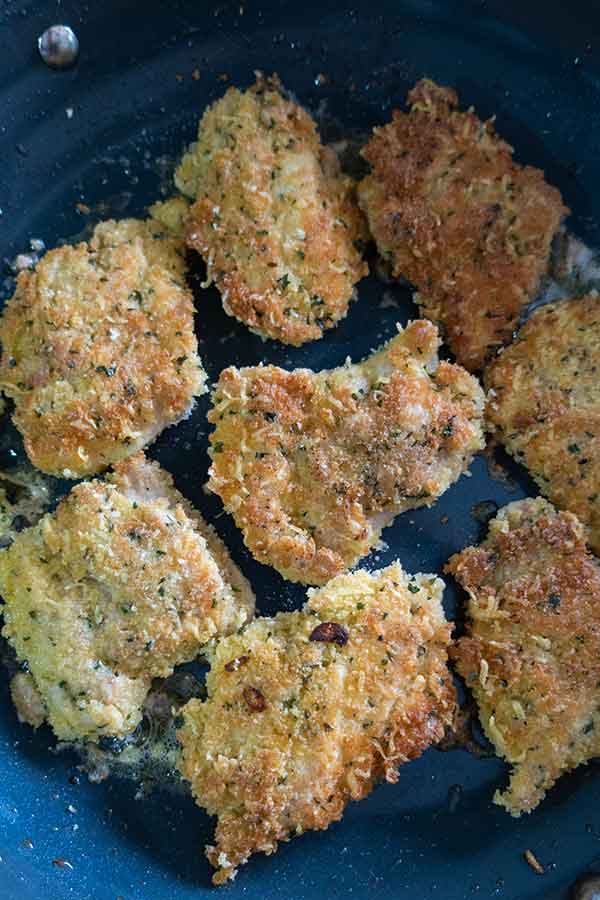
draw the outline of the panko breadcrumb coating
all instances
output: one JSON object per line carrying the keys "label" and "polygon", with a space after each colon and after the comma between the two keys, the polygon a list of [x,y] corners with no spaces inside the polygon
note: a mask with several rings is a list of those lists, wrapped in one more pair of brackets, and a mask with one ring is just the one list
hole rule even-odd
{"label": "panko breadcrumb coating", "polygon": [[176,665],[194,658],[211,638],[240,628],[253,615],[254,595],[214,531],[176,490],[169,474],[139,454],[117,465],[107,480],[79,483],[52,514],[45,516],[36,526],[20,534],[8,550],[0,552],[0,593],[4,600],[4,634],[27,669],[13,683],[13,696],[20,718],[37,726],[46,717],[59,739],[97,739],[103,735],[126,735],[140,722],[142,704],[154,677],[167,677]]}
{"label": "panko breadcrumb coating", "polygon": [[159,201],[150,206],[148,210],[153,220],[157,221],[167,228],[171,233],[183,240],[185,239],[190,208],[190,203],[188,199],[180,195],[175,195],[164,201]]}
{"label": "panko breadcrumb coating", "polygon": [[207,701],[191,700],[183,709],[181,772],[190,783],[197,803],[218,818],[215,846],[207,847],[208,858],[217,871],[213,879],[216,885],[234,877],[238,866],[256,852],[274,853],[279,842],[308,830],[322,830],[341,818],[347,802],[367,797],[377,780],[398,781],[398,767],[440,740],[453,718],[455,694],[446,659],[451,627],[445,620],[441,602],[444,582],[432,575],[406,576],[398,562],[383,570],[338,576],[321,590],[310,590],[303,610],[255,620],[241,633],[219,641],[211,652]]}
{"label": "panko breadcrumb coating", "polygon": [[183,158],[174,178],[179,189],[194,200],[188,227],[188,244],[202,255],[207,265],[207,284],[214,281],[221,294],[225,311],[247,325],[256,334],[294,345],[321,338],[324,331],[346,316],[355,285],[369,271],[357,248],[366,236],[366,225],[356,203],[354,181],[341,174],[336,155],[321,144],[314,121],[302,107],[281,95],[277,79],[260,79],[245,93],[230,87],[225,96],[206,110],[199,125],[198,140]]}
{"label": "panko breadcrumb coating", "polygon": [[94,474],[152,442],[164,428],[188,416],[196,397],[204,392],[205,373],[198,358],[193,323],[193,299],[185,284],[184,244],[159,222],[128,220],[99,223],[90,241],[49,251],[33,270],[19,274],[16,291],[6,306],[0,324],[2,355],[0,366],[0,388],[15,401],[14,421],[23,435],[25,447],[32,463],[47,473],[73,478]]}
{"label": "panko breadcrumb coating", "polygon": [[564,301],[539,308],[520,331],[516,341],[502,352],[487,369],[485,374],[489,395],[487,417],[498,438],[515,458],[526,466],[544,494],[558,507],[575,513],[589,528],[591,547],[600,554],[600,295],[590,294],[582,299]]}
{"label": "panko breadcrumb coating", "polygon": [[447,567],[469,594],[466,637],[460,638],[453,653],[459,672],[475,695],[483,728],[499,754],[513,765],[508,790],[495,792],[494,801],[516,816],[535,808],[552,785],[564,773],[600,754],[600,566],[586,548],[585,529],[572,514],[557,512],[546,500],[539,498],[515,502],[502,509],[490,525],[489,535],[481,546],[469,548],[451,558]]}
{"label": "panko breadcrumb coating", "polygon": [[287,579],[319,585],[353,565],[376,545],[384,528],[402,511],[432,504],[467,468],[474,453],[484,446],[482,427],[483,393],[476,380],[460,367],[437,360],[438,334],[434,325],[423,320],[414,322],[365,361],[315,373],[307,369],[288,371],[271,365],[239,369],[231,367],[223,371],[213,395],[209,421],[216,425],[210,439],[211,468],[208,488],[218,494],[243,533],[246,544],[258,560],[273,566]]}
{"label": "panko breadcrumb coating", "polygon": [[531,300],[547,267],[552,238],[567,210],[557,189],[546,184],[542,171],[513,163],[511,147],[496,135],[492,120],[483,123],[472,110],[459,111],[456,92],[423,79],[409,92],[410,113],[394,111],[392,123],[376,129],[361,155],[371,164],[371,173],[359,184],[359,198],[381,255],[390,262],[394,276],[403,276],[417,287],[417,300],[424,314],[444,327],[445,336],[458,361],[471,371],[479,371],[490,352],[509,340],[525,305]]}

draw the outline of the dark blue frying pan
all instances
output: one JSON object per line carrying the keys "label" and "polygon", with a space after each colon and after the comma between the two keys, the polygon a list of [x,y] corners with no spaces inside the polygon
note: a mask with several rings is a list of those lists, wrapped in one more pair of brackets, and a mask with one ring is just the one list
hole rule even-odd
{"label": "dark blue frying pan", "polygon": [[[256,68],[277,72],[303,103],[321,112],[325,138],[339,137],[341,124],[360,133],[389,118],[392,107],[403,104],[407,89],[423,74],[457,87],[464,105],[474,103],[482,116],[497,114],[498,131],[515,146],[518,160],[543,168],[573,211],[569,227],[589,244],[600,247],[600,5],[595,0],[455,2],[412,0],[296,4],[250,0],[219,5],[191,0],[107,0],[103,2],[0,0],[0,254],[10,259],[36,237],[50,245],[82,233],[85,226],[103,216],[139,214],[164,189],[173,159],[193,137],[199,112],[229,84],[248,85]],[[447,752],[432,750],[402,770],[399,785],[379,787],[366,802],[350,806],[342,823],[283,845],[274,858],[255,857],[222,896],[252,900],[320,900],[324,898],[399,900],[483,898],[567,898],[574,880],[600,863],[600,772],[594,763],[562,779],[537,811],[517,822],[491,803],[492,793],[507,775],[504,764],[492,757],[478,758],[460,749]],[[51,732],[19,726],[9,700],[6,675],[0,676],[0,900],[182,900],[212,895],[209,868],[201,852],[213,826],[187,796],[160,789],[135,800],[136,784],[125,780],[89,785],[72,753],[55,754]],[[263,343],[225,315],[213,291],[198,296],[197,328],[202,352],[212,379],[228,363],[254,364],[263,358],[284,365],[337,366],[349,353],[356,359],[394,333],[394,323],[416,315],[409,293],[370,277],[344,323],[301,351]],[[439,571],[448,555],[480,537],[483,527],[474,505],[484,501],[506,502],[534,492],[530,480],[515,468],[509,482],[490,477],[485,459],[479,457],[471,471],[430,510],[404,514],[385,534],[390,549],[379,554],[378,565],[398,556],[409,571]],[[214,522],[255,587],[262,613],[300,605],[304,592],[252,560],[215,498],[205,497],[207,401],[201,401],[190,421],[164,434],[151,451],[175,476],[180,489]],[[81,39],[79,64],[68,72],[51,72],[38,57],[35,39],[49,24],[70,23]],[[447,611],[454,616],[461,602],[450,584],[446,596]],[[538,875],[522,858],[529,848],[546,870]]]}

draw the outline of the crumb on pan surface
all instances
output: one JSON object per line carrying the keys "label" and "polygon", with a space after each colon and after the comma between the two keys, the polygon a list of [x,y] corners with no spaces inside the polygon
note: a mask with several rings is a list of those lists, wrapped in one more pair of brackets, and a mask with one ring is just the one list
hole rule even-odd
{"label": "crumb on pan surface", "polygon": [[438,332],[429,321],[413,321],[387,344],[362,362],[316,373],[305,368],[289,371],[270,365],[238,369],[233,367],[223,370],[213,395],[208,419],[216,427],[210,438],[211,467],[208,488],[219,495],[244,536],[245,543],[259,561],[272,565],[287,579],[321,585],[365,556],[379,540],[383,528],[401,511],[431,505],[468,467],[474,453],[484,446],[482,423],[484,395],[477,381],[460,367],[438,360]]}
{"label": "crumb on pan surface", "polygon": [[363,570],[337,577],[324,588],[310,590],[303,610],[255,620],[240,633],[217,642],[211,653],[211,670],[207,678],[208,700],[191,700],[183,710],[181,772],[190,783],[198,804],[218,819],[214,846],[207,847],[207,856],[217,871],[213,879],[218,885],[235,876],[237,868],[256,852],[274,853],[278,842],[312,829],[322,830],[341,818],[346,803],[366,797],[378,780],[398,781],[398,767],[440,740],[453,718],[455,694],[446,659],[451,627],[445,619],[441,603],[444,582],[432,575],[408,576],[397,562],[373,574]]}
{"label": "crumb on pan surface", "polygon": [[359,248],[367,235],[365,222],[356,202],[354,180],[341,174],[335,153],[322,145],[312,117],[301,106],[282,96],[277,79],[260,79],[245,93],[231,87],[222,98],[206,110],[199,125],[198,140],[184,156],[174,178],[179,189],[194,200],[188,223],[188,245],[202,254],[207,266],[207,284],[214,282],[221,294],[224,309],[259,335],[296,345],[317,339],[346,315],[355,284],[369,272]]}
{"label": "crumb on pan surface", "polygon": [[489,424],[514,458],[526,466],[542,492],[558,507],[573,512],[588,526],[590,544],[596,553],[600,553],[600,295],[590,294],[581,299],[564,301],[544,306],[535,311],[519,332],[516,341],[499,354],[486,370],[485,377],[490,399],[485,413]]}
{"label": "crumb on pan surface", "polygon": [[21,533],[8,550],[0,552],[0,592],[5,602],[3,635],[9,640],[24,668],[11,687],[19,718],[36,726],[47,718],[59,739],[97,739],[103,735],[124,735],[133,730],[141,718],[141,707],[153,678],[168,676],[175,665],[194,658],[210,638],[240,628],[253,614],[254,598],[248,583],[235,567],[219,537],[173,486],[171,476],[140,453],[118,464],[106,480],[79,483],[51,514],[45,516],[36,526]]}
{"label": "crumb on pan surface", "polygon": [[205,373],[197,354],[197,343],[193,328],[193,299],[185,283],[184,244],[159,222],[131,220],[101,222],[89,242],[50,250],[38,263],[35,270],[19,273],[15,294],[6,304],[0,324],[2,355],[0,363],[0,388],[15,401],[14,421],[23,436],[25,447],[33,464],[47,473],[73,478],[94,474],[149,444],[164,428],[188,416],[196,396],[205,392]]}
{"label": "crumb on pan surface", "polygon": [[483,727],[498,753],[512,765],[508,789],[496,793],[493,800],[515,816],[533,810],[560,776],[600,754],[600,563],[587,551],[585,527],[570,513],[556,511],[547,500],[539,498],[519,501],[504,507],[490,524],[489,536],[480,546],[468,548],[451,558],[446,568],[469,594],[466,636],[459,639],[452,653],[459,672],[476,698]]}
{"label": "crumb on pan surface", "polygon": [[372,170],[359,185],[359,198],[381,255],[391,263],[393,275],[406,277],[418,290],[416,298],[424,314],[443,327],[446,339],[458,361],[471,371],[480,371],[489,353],[510,339],[523,307],[531,300],[547,268],[552,238],[567,210],[557,189],[545,183],[543,171],[514,163],[511,147],[495,134],[493,119],[482,123],[473,110],[459,111],[456,91],[422,79],[409,93],[410,112],[394,111],[392,123],[376,129],[362,153]]}

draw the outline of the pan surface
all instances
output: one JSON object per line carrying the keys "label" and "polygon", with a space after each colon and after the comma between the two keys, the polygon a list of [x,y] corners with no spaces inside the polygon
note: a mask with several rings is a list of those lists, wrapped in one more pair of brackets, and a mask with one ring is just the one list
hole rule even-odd
{"label": "pan surface", "polygon": [[[590,245],[600,248],[600,5],[587,2],[440,2],[416,0],[290,4],[283,2],[200,3],[196,1],[26,2],[0,0],[0,208],[0,254],[9,260],[39,237],[49,246],[78,235],[101,217],[139,214],[168,187],[173,162],[194,135],[198,114],[230,84],[248,86],[255,70],[276,71],[301,102],[320,115],[326,139],[340,137],[340,123],[357,135],[389,119],[392,107],[402,105],[408,88],[423,74],[456,87],[464,105],[474,104],[481,116],[497,115],[498,132],[515,146],[518,161],[542,167],[573,210],[568,227]],[[349,898],[464,900],[471,897],[566,898],[577,875],[600,864],[600,768],[593,763],[562,779],[535,813],[516,821],[490,802],[493,792],[506,776],[506,767],[496,758],[476,758],[463,750],[431,751],[402,769],[398,785],[379,787],[366,801],[349,807],[342,823],[281,846],[275,857],[255,857],[222,896],[251,900]],[[8,677],[0,672],[0,897],[4,900],[185,900],[214,894],[201,848],[211,838],[212,824],[184,794],[158,789],[137,800],[135,783],[113,779],[93,786],[77,769],[78,758],[70,752],[56,753],[50,730],[33,731],[18,724],[8,696]],[[254,364],[262,359],[288,366],[334,367],[350,355],[356,360],[390,336],[417,311],[405,289],[384,284],[373,275],[364,283],[347,319],[316,343],[299,350],[262,342],[224,314],[214,289],[198,296],[197,328],[202,355],[212,380],[226,364]],[[479,538],[484,528],[472,508],[483,500],[502,504],[536,491],[524,473],[513,466],[511,482],[491,477],[482,456],[433,509],[402,515],[384,535],[389,547],[366,565],[381,565],[398,556],[408,571],[439,571],[450,554]],[[150,450],[175,476],[179,487],[217,527],[254,586],[262,614],[299,606],[305,592],[252,560],[218,501],[201,490],[208,469],[205,397],[190,420],[164,434]],[[73,26],[82,47],[78,65],[66,72],[51,72],[37,56],[36,37],[57,21]],[[522,858],[530,848],[546,869],[537,875]],[[461,603],[451,583],[444,599],[450,616]]]}

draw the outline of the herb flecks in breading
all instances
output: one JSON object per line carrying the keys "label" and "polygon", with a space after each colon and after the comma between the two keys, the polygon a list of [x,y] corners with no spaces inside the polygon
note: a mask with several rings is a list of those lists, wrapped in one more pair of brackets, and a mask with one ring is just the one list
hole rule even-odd
{"label": "herb flecks in breading", "polygon": [[579,300],[568,300],[538,308],[521,330],[515,342],[501,353],[486,370],[485,377],[489,398],[486,415],[496,437],[518,461],[527,467],[542,492],[558,507],[573,512],[590,530],[590,544],[597,554],[600,550],[600,296],[591,294]]}
{"label": "herb flecks in breading", "polygon": [[[378,781],[397,782],[399,767],[439,741],[452,721],[455,706],[454,687],[446,664],[451,625],[445,621],[441,601],[443,583],[433,575],[415,575],[411,580],[420,586],[419,598],[407,590],[408,577],[397,562],[382,571],[338,576],[323,589],[310,591],[303,610],[255,620],[240,633],[218,642],[211,652],[211,670],[207,678],[208,700],[191,700],[183,710],[181,772],[190,783],[198,804],[218,818],[214,846],[206,847],[209,860],[217,870],[213,879],[218,885],[235,876],[237,868],[256,852],[274,853],[278,843],[310,829],[322,830],[341,818],[348,802],[366,797]],[[314,640],[316,628],[327,636],[346,635],[344,640]]]}
{"label": "herb flecks in breading", "polygon": [[214,282],[221,293],[224,309],[262,336],[295,345],[318,339],[346,315],[355,285],[368,271],[354,243],[366,235],[366,225],[355,201],[353,180],[341,174],[335,153],[321,145],[314,121],[302,107],[282,96],[277,81],[260,79],[245,93],[231,87],[223,98],[207,109],[199,125],[198,140],[184,157],[176,173],[176,185],[194,201],[188,223],[188,244],[202,255],[207,265],[207,283]]}
{"label": "herb flecks in breading", "polygon": [[375,546],[384,527],[405,510],[431,505],[468,467],[474,453],[483,448],[482,414],[484,397],[476,380],[460,367],[437,360],[438,338],[436,327],[426,321],[416,321],[363,362],[316,373],[306,369],[288,371],[271,365],[243,369],[229,368],[222,372],[213,396],[209,420],[216,426],[211,438],[210,489],[219,495],[243,532],[246,543],[258,560],[274,566],[285,578],[310,584],[321,584],[357,562]]}
{"label": "herb flecks in breading", "polygon": [[49,251],[33,270],[20,273],[15,293],[6,305],[0,324],[2,355],[0,366],[0,388],[15,401],[14,421],[23,435],[25,447],[32,462],[45,472],[72,478],[95,474],[152,442],[164,428],[188,416],[196,396],[204,392],[205,373],[199,359],[193,325],[193,298],[185,283],[184,243],[159,222],[131,220],[107,221],[97,225],[90,241]]}
{"label": "herb flecks in breading", "polygon": [[542,498],[519,501],[507,506],[491,521],[489,535],[479,547],[469,547],[451,559],[447,567],[469,594],[466,636],[460,638],[453,653],[459,671],[474,694],[485,733],[512,768],[508,789],[496,792],[494,800],[516,817],[535,808],[560,776],[600,754],[600,566],[586,548],[585,529],[571,513],[560,513]]}
{"label": "herb flecks in breading", "polygon": [[250,588],[229,557],[216,533],[175,489],[169,474],[140,454],[120,463],[105,482],[93,481],[80,484],[36,526],[19,534],[10,549],[0,553],[0,590],[4,599],[4,633],[27,670],[17,675],[11,689],[20,718],[36,726],[47,718],[59,738],[97,740],[104,735],[122,736],[132,731],[141,719],[142,705],[153,678],[169,676],[176,664],[191,660],[214,636],[236,630],[252,617],[254,601]]}
{"label": "herb flecks in breading", "polygon": [[482,122],[472,110],[459,111],[456,92],[423,79],[409,92],[410,113],[394,111],[392,123],[376,129],[362,153],[373,169],[359,186],[359,198],[382,257],[390,262],[395,276],[403,276],[417,287],[417,299],[424,314],[442,326],[446,338],[458,361],[473,372],[481,369],[489,353],[510,339],[524,305],[532,298],[547,267],[551,240],[566,212],[559,191],[547,184],[541,170],[517,165],[512,158],[512,148],[495,134],[493,121]]}

